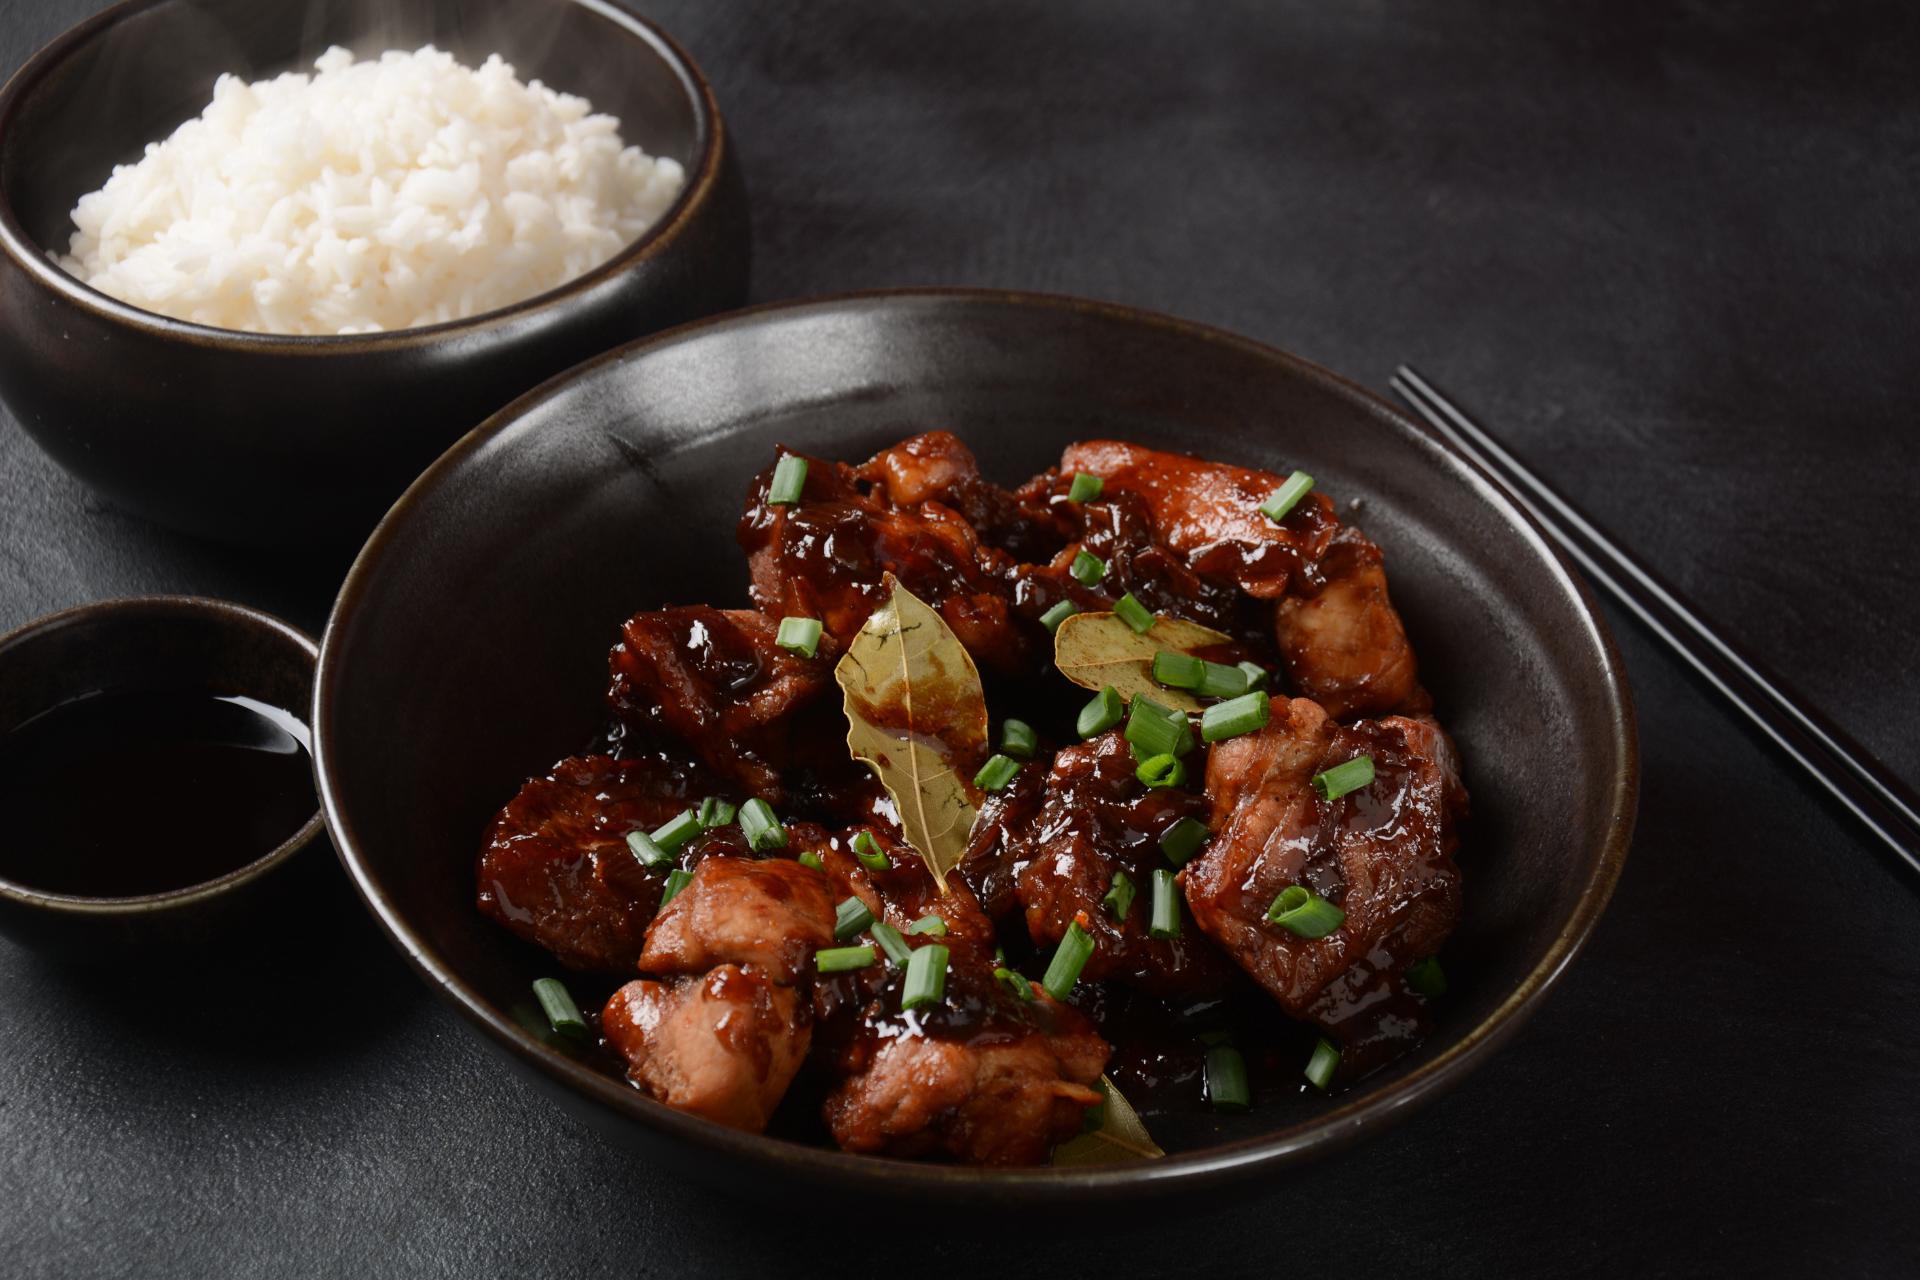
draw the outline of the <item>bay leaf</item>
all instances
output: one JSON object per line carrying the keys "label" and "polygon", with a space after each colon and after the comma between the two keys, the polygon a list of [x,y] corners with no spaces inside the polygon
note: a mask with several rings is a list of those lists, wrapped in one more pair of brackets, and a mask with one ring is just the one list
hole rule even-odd
{"label": "bay leaf", "polygon": [[1131,1161],[1162,1157],[1166,1153],[1154,1143],[1137,1113],[1107,1077],[1103,1075],[1099,1085],[1106,1098],[1102,1123],[1098,1129],[1082,1134],[1054,1148],[1052,1164],[1056,1167]]}
{"label": "bay leaf", "polygon": [[971,780],[987,756],[988,714],[978,671],[963,645],[936,611],[904,589],[890,573],[884,576],[889,600],[871,615],[836,666],[834,674],[843,691],[850,753],[871,767],[894,802],[906,838],[924,860],[944,894],[946,874],[962,857],[982,796]]}
{"label": "bay leaf", "polygon": [[1096,691],[1109,684],[1127,701],[1142,693],[1162,705],[1197,714],[1205,708],[1189,691],[1160,685],[1150,675],[1155,652],[1195,654],[1210,647],[1233,642],[1229,636],[1182,619],[1158,616],[1149,632],[1138,634],[1122,619],[1111,612],[1087,612],[1066,617],[1055,632],[1055,664],[1072,682]]}

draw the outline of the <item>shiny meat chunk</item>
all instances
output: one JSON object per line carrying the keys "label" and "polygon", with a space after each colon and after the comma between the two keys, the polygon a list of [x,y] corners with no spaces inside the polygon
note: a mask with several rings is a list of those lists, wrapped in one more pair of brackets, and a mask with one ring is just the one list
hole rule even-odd
{"label": "shiny meat chunk", "polygon": [[977,899],[983,912],[996,921],[1018,909],[1017,881],[1028,846],[1027,834],[1039,815],[1046,798],[1048,771],[1042,759],[1024,764],[1005,788],[988,794],[979,809],[966,851],[953,874]]}
{"label": "shiny meat chunk", "polygon": [[777,647],[778,621],[756,612],[687,606],[637,614],[622,626],[622,641],[611,650],[609,704],[623,720],[661,730],[687,743],[708,767],[770,803],[783,803],[782,772],[788,761],[788,717],[830,687],[836,649],[824,638],[816,657],[809,659]]}
{"label": "shiny meat chunk", "polygon": [[1380,549],[1353,526],[1341,528],[1317,569],[1326,584],[1315,594],[1288,594],[1274,604],[1274,628],[1295,693],[1318,702],[1335,719],[1425,711],[1432,703],[1418,683],[1416,660],[1399,615],[1389,599]]}
{"label": "shiny meat chunk", "polygon": [[567,966],[581,971],[633,972],[664,887],[666,871],[648,871],[634,857],[624,840],[628,831],[654,829],[719,787],[716,780],[694,766],[656,755],[619,761],[606,755],[560,761],[547,777],[529,781],[490,823],[477,864],[478,907],[522,938],[546,948]]}
{"label": "shiny meat chunk", "polygon": [[655,974],[698,974],[721,964],[752,965],[780,984],[791,985],[811,972],[813,951],[834,945],[835,905],[828,876],[791,859],[714,856],[703,859],[682,891],[660,911],[648,931],[638,967]]}
{"label": "shiny meat chunk", "polygon": [[[944,932],[933,937],[948,946],[956,963],[984,964],[990,969],[998,936],[971,888],[957,874],[949,874],[947,891],[943,894],[923,861],[894,824],[874,824],[860,829],[871,835],[890,865],[876,871],[865,867],[850,850],[858,829],[844,832],[819,853],[837,901],[857,896],[877,918],[905,933],[928,915],[940,918]],[[859,940],[871,941],[871,934],[863,934]]]}
{"label": "shiny meat chunk", "polygon": [[1004,552],[1021,562],[1044,561],[1055,555],[1070,537],[1067,524],[1045,499],[1030,502],[982,478],[974,454],[957,437],[943,430],[916,435],[877,455],[857,469],[856,476],[877,486],[878,495],[895,507],[912,507],[931,500],[958,513],[986,545]]}
{"label": "shiny meat chunk", "polygon": [[1310,491],[1278,525],[1260,512],[1259,507],[1284,481],[1282,476],[1114,441],[1094,441],[1072,445],[1064,452],[1059,470],[1064,477],[1082,471],[1100,476],[1108,489],[1135,492],[1146,502],[1158,543],[1182,555],[1195,573],[1227,579],[1251,596],[1268,600],[1283,595],[1294,578],[1322,556],[1338,526],[1331,501],[1324,494]]}
{"label": "shiny meat chunk", "polygon": [[811,1009],[805,997],[753,970],[726,963],[699,977],[660,982],[641,980],[628,983],[614,994],[602,1013],[602,1031],[613,1048],[627,1060],[629,1078],[657,1101],[740,1131],[762,1132],[805,1058],[811,1039]]}
{"label": "shiny meat chunk", "polygon": [[[1432,720],[1395,717],[1341,727],[1310,699],[1276,702],[1267,728],[1213,745],[1206,775],[1214,838],[1179,877],[1199,925],[1292,1014],[1318,1023],[1344,1045],[1343,1071],[1352,1074],[1409,1046],[1425,1033],[1425,1007],[1400,978],[1405,965],[1436,953],[1459,919],[1461,877],[1453,860],[1454,822],[1466,810],[1450,743]],[[1282,889],[1301,885],[1345,911],[1344,923],[1322,939],[1307,939],[1266,918]],[[1320,799],[1310,783],[1315,774],[1365,754],[1375,762],[1374,783],[1331,802]]]}
{"label": "shiny meat chunk", "polygon": [[[1207,798],[1179,788],[1148,788],[1136,778],[1137,765],[1121,729],[1115,729],[1057,753],[1047,779],[1045,800],[1037,820],[1027,825],[1016,859],[1023,864],[1016,887],[1032,939],[1043,950],[1057,945],[1075,918],[1083,921],[1095,948],[1080,976],[1085,980],[1116,979],[1158,995],[1210,995],[1223,990],[1234,976],[1232,964],[1183,912],[1179,938],[1150,938],[1153,871],[1172,870],[1157,842],[1183,816],[1203,820],[1208,810]],[[1135,897],[1123,921],[1101,904],[1117,873],[1125,874],[1135,886]],[[1190,767],[1201,767],[1197,753]]]}

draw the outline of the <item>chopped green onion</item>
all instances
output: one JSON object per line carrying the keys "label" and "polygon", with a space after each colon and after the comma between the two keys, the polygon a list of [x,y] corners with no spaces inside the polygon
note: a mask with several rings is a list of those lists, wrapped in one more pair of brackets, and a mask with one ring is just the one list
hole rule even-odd
{"label": "chopped green onion", "polygon": [[782,619],[776,637],[777,646],[807,658],[815,657],[822,632],[822,623],[816,619],[788,615]]}
{"label": "chopped green onion", "polygon": [[1118,691],[1108,684],[1079,713],[1076,727],[1081,737],[1088,738],[1104,732],[1119,724],[1128,711]]}
{"label": "chopped green onion", "polygon": [[1175,756],[1169,753],[1149,757],[1138,765],[1136,772],[1137,779],[1148,787],[1174,787],[1183,785],[1188,777],[1185,765]]}
{"label": "chopped green onion", "polygon": [[1202,678],[1205,665],[1201,659],[1188,655],[1159,650],[1153,657],[1151,671],[1152,677],[1156,682],[1166,686],[1187,689],[1195,688]]}
{"label": "chopped green onion", "polygon": [[555,1032],[576,1040],[584,1040],[589,1033],[589,1028],[565,984],[555,978],[542,978],[533,983],[534,993]]}
{"label": "chopped green onion", "polygon": [[907,928],[907,933],[911,935],[924,935],[943,937],[947,935],[947,926],[943,918],[936,914],[929,914],[920,918]]}
{"label": "chopped green onion", "polygon": [[1156,939],[1178,939],[1181,935],[1181,927],[1178,890],[1174,880],[1174,872],[1158,868],[1152,874],[1152,909],[1149,937]]}
{"label": "chopped green onion", "polygon": [[1331,801],[1370,785],[1375,777],[1375,766],[1371,756],[1361,755],[1354,759],[1318,774],[1312,778],[1312,785],[1323,800]]}
{"label": "chopped green onion", "polygon": [[1436,957],[1429,956],[1408,966],[1404,975],[1412,988],[1422,996],[1433,999],[1445,994],[1448,988],[1447,980]]}
{"label": "chopped green onion", "polygon": [[638,861],[651,870],[660,870],[672,864],[674,854],[660,847],[646,832],[636,830],[626,834],[626,843]]}
{"label": "chopped green onion", "polygon": [[1208,707],[1201,716],[1201,738],[1210,743],[1252,732],[1266,726],[1270,718],[1270,699],[1266,692],[1254,692]]}
{"label": "chopped green onion", "polygon": [[1020,767],[1019,762],[1004,754],[994,754],[974,777],[975,785],[987,791],[998,791],[1004,788],[1013,778]]}
{"label": "chopped green onion", "polygon": [[1238,1049],[1228,1044],[1219,1044],[1207,1049],[1205,1068],[1205,1088],[1209,1103],[1216,1111],[1243,1112],[1251,1107],[1251,1096],[1243,1057]]}
{"label": "chopped green onion", "polygon": [[815,953],[816,970],[820,973],[842,972],[867,968],[876,963],[877,955],[869,944],[841,948],[823,949]]}
{"label": "chopped green onion", "polygon": [[1103,898],[1101,903],[1112,915],[1116,922],[1124,922],[1137,893],[1136,885],[1124,871],[1118,871],[1113,874],[1110,888]]}
{"label": "chopped green onion", "polygon": [[1098,557],[1083,550],[1076,554],[1069,567],[1070,574],[1084,586],[1091,587],[1099,582],[1105,571],[1105,562]]}
{"label": "chopped green onion", "polygon": [[667,877],[660,905],[663,910],[693,879],[693,873],[682,869],[674,869]]}
{"label": "chopped green onion", "polygon": [[857,897],[850,897],[836,905],[835,940],[844,941],[865,931],[876,922],[870,908]]}
{"label": "chopped green onion", "polygon": [[1328,1089],[1341,1057],[1340,1050],[1328,1039],[1320,1038],[1305,1070],[1305,1075],[1309,1082],[1323,1091]]}
{"label": "chopped green onion", "polygon": [[883,952],[896,964],[905,964],[914,952],[896,928],[882,921],[877,921],[869,927],[872,934],[881,947]]}
{"label": "chopped green onion", "polygon": [[1051,633],[1055,633],[1064,620],[1078,613],[1080,609],[1070,600],[1062,600],[1042,614],[1040,622]]}
{"label": "chopped green onion", "polygon": [[1104,481],[1100,476],[1083,472],[1076,473],[1069,489],[1068,500],[1077,503],[1086,503],[1101,497],[1104,487]]}
{"label": "chopped green onion", "polygon": [[949,949],[941,944],[932,944],[914,950],[907,964],[902,1002],[903,1009],[913,1009],[940,1002],[943,997],[945,979],[949,958]]}
{"label": "chopped green onion", "polygon": [[1080,1130],[1082,1134],[1095,1132],[1104,1126],[1107,1109],[1108,1087],[1104,1077],[1093,1086],[1102,1094],[1101,1100],[1089,1107],[1083,1114],[1082,1126]]}
{"label": "chopped green onion", "polygon": [[824,864],[817,854],[811,851],[804,851],[796,857],[798,862],[817,871],[824,871]]}
{"label": "chopped green onion", "polygon": [[852,842],[852,850],[857,860],[867,869],[875,872],[887,870],[891,865],[889,857],[879,846],[871,832],[863,830],[856,835]]}
{"label": "chopped green onion", "polygon": [[791,505],[800,502],[808,471],[808,462],[806,458],[793,454],[786,454],[780,458],[775,467],[769,490],[768,501],[770,505]]}
{"label": "chopped green onion", "polygon": [[1028,723],[1014,719],[1003,720],[1000,747],[1001,753],[1021,759],[1031,759],[1037,749],[1037,735]]}
{"label": "chopped green onion", "polygon": [[1147,756],[1166,754],[1184,756],[1193,750],[1194,745],[1190,726],[1184,713],[1165,707],[1142,695],[1136,694],[1131,702],[1125,738]]}
{"label": "chopped green onion", "polygon": [[1055,1000],[1064,1001],[1072,990],[1094,949],[1094,944],[1090,934],[1076,921],[1069,924],[1042,980],[1042,988]]}
{"label": "chopped green onion", "polygon": [[1279,523],[1313,487],[1313,478],[1302,471],[1295,470],[1282,485],[1260,505],[1259,510],[1274,522]]}
{"label": "chopped green onion", "polygon": [[696,816],[702,828],[712,829],[728,825],[735,821],[736,813],[736,805],[717,797],[706,797],[702,801]]}
{"label": "chopped green onion", "polygon": [[687,809],[651,833],[651,841],[660,848],[669,852],[676,852],[703,829],[697,814],[693,809]]}
{"label": "chopped green onion", "polygon": [[1137,634],[1145,634],[1154,626],[1155,618],[1129,591],[1113,604],[1112,612],[1119,617]]}
{"label": "chopped green onion", "polygon": [[765,800],[754,798],[742,805],[737,819],[753,851],[762,852],[783,847],[788,843],[788,833]]}
{"label": "chopped green onion", "polygon": [[1167,859],[1177,867],[1182,866],[1193,856],[1212,833],[1206,825],[1191,817],[1182,817],[1163,832],[1159,840],[1159,845]]}
{"label": "chopped green onion", "polygon": [[1311,939],[1323,938],[1340,927],[1346,917],[1343,910],[1301,886],[1296,885],[1283,890],[1276,898],[1267,915],[1269,921],[1279,924],[1300,936]]}
{"label": "chopped green onion", "polygon": [[1033,998],[1030,984],[1025,977],[1004,967],[997,967],[994,971],[995,979],[1000,982],[1015,996],[1019,999],[1030,1002]]}
{"label": "chopped green onion", "polygon": [[1253,691],[1265,688],[1269,679],[1269,674],[1266,668],[1256,663],[1249,661],[1242,661],[1237,668],[1247,674],[1247,691]]}
{"label": "chopped green onion", "polygon": [[1197,683],[1192,686],[1195,694],[1202,697],[1231,698],[1243,695],[1249,688],[1248,674],[1240,667],[1202,661],[1202,673]]}

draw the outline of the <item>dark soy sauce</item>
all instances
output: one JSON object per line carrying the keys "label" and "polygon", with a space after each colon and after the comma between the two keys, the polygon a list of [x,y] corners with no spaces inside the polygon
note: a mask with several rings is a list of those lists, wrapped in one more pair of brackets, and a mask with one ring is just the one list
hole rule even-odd
{"label": "dark soy sauce", "polygon": [[178,889],[215,879],[258,859],[296,833],[317,810],[304,724],[284,711],[247,699],[226,699],[196,689],[110,691],[75,699],[37,715],[0,740],[0,877],[42,891],[93,897],[136,896]]}

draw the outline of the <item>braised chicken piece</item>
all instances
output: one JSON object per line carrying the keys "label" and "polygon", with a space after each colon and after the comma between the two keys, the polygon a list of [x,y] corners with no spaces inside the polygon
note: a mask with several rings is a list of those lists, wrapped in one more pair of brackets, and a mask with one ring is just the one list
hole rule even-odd
{"label": "braised chicken piece", "polygon": [[[991,970],[997,940],[995,928],[967,883],[951,872],[943,894],[919,854],[906,841],[896,824],[883,823],[844,832],[819,853],[837,900],[858,897],[874,916],[905,934],[928,916],[938,917],[941,932],[928,936],[948,946],[956,961],[983,964]],[[870,870],[851,852],[852,842],[862,829],[871,836],[887,866]]]}
{"label": "braised chicken piece", "polygon": [[1025,836],[1037,819],[1047,796],[1047,771],[1044,751],[1037,760],[1024,764],[1005,788],[988,794],[979,809],[964,856],[952,874],[975,896],[985,914],[996,921],[1018,909],[1017,884],[1029,843]]}
{"label": "braised chicken piece", "polygon": [[834,945],[835,901],[828,876],[789,857],[760,859],[710,855],[699,863],[690,882],[659,913],[647,933],[638,967],[656,974],[699,974],[724,963],[753,967],[782,985],[793,985],[811,972],[813,952]]}
{"label": "braised chicken piece", "polygon": [[605,756],[563,760],[546,777],[529,781],[489,824],[477,865],[478,907],[524,939],[548,949],[565,965],[581,971],[632,972],[638,962],[645,934],[663,891],[667,870],[650,871],[637,861],[624,840],[629,831],[655,829],[706,795],[725,792],[718,780],[690,764],[657,755],[618,760]]}
{"label": "braised chicken piece", "polygon": [[685,606],[637,614],[622,626],[622,641],[611,650],[609,704],[624,721],[657,729],[687,743],[706,766],[772,804],[783,803],[782,772],[789,762],[788,717],[831,686],[836,647],[823,636],[816,657],[810,659],[777,647],[778,621],[756,612]]}
{"label": "braised chicken piece", "polygon": [[629,1062],[629,1078],[659,1102],[747,1133],[763,1131],[804,1060],[811,1041],[811,1010],[806,996],[751,969],[725,963],[700,976],[659,982],[639,979],[619,989],[602,1012],[602,1030],[610,1045]]}
{"label": "braised chicken piece", "polygon": [[[1209,808],[1207,798],[1179,788],[1148,788],[1137,779],[1137,762],[1120,728],[1058,752],[1046,781],[1045,801],[1037,820],[1027,824],[1020,838],[1017,892],[1032,939],[1043,950],[1057,945],[1076,918],[1093,938],[1094,950],[1081,973],[1082,980],[1117,979],[1157,995],[1212,995],[1224,989],[1234,976],[1232,964],[1183,911],[1179,938],[1150,938],[1153,872],[1172,869],[1159,846],[1159,838],[1184,816],[1204,821]],[[1102,904],[1118,874],[1127,875],[1136,894],[1123,920]]]}
{"label": "braised chicken piece", "polygon": [[1043,495],[1037,502],[1024,493],[1013,494],[982,478],[974,454],[957,437],[943,430],[920,434],[876,455],[856,470],[857,477],[876,486],[876,495],[893,506],[911,508],[930,499],[960,514],[986,546],[1003,551],[1019,562],[1043,562],[1053,557],[1072,536],[1068,524]]}
{"label": "braised chicken piece", "polygon": [[1334,719],[1424,712],[1432,703],[1417,681],[1417,663],[1400,618],[1388,596],[1381,550],[1355,527],[1341,527],[1317,568],[1325,584],[1314,594],[1290,594],[1277,600],[1274,610],[1275,632],[1295,693],[1318,702]]}
{"label": "braised chicken piece", "polygon": [[[1206,774],[1214,838],[1179,876],[1198,925],[1292,1014],[1319,1024],[1343,1045],[1342,1072],[1351,1078],[1415,1043],[1427,1030],[1426,1005],[1401,978],[1406,965],[1434,954],[1449,935],[1460,912],[1460,874],[1453,860],[1454,822],[1467,810],[1450,741],[1432,720],[1396,717],[1341,726],[1312,700],[1275,701],[1270,724],[1256,732],[1213,744]],[[1267,918],[1281,891],[1298,884],[1344,911],[1344,922],[1325,937],[1310,940]],[[1331,801],[1321,799],[1311,784],[1314,775],[1363,755],[1373,758],[1374,782]]]}

